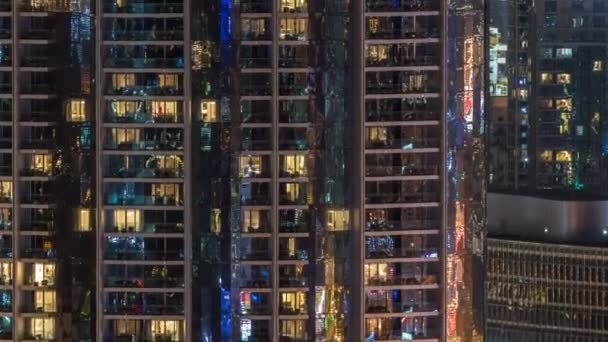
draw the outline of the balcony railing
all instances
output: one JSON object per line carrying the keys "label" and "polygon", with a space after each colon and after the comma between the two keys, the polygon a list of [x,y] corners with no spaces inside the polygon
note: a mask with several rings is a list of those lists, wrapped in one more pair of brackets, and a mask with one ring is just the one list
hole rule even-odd
{"label": "balcony railing", "polygon": [[268,249],[261,249],[259,250],[243,250],[241,253],[241,260],[255,261],[266,260],[271,260],[272,258]]}
{"label": "balcony railing", "polygon": [[436,56],[422,56],[414,58],[401,57],[395,56],[388,56],[387,58],[379,59],[378,58],[366,57],[366,66],[371,67],[388,67],[411,66],[428,66],[439,65],[440,61],[440,58]]}
{"label": "balcony railing", "polygon": [[385,277],[381,278],[379,277],[366,279],[366,285],[371,286],[394,286],[413,285],[411,286],[420,285],[435,285],[438,283],[438,279],[437,275],[428,275],[423,277],[405,276],[399,276]]}
{"label": "balcony railing", "polygon": [[426,93],[434,93],[438,91],[439,87],[433,84],[432,81],[426,80],[423,85],[417,86],[412,85],[407,83],[381,83],[368,81],[366,85],[366,94],[403,94]]}
{"label": "balcony railing", "polygon": [[129,113],[123,113],[119,114],[113,113],[106,113],[106,121],[112,123],[183,123],[183,117],[182,113],[168,114],[149,113],[141,112],[131,112]]}
{"label": "balcony railing", "polygon": [[126,178],[144,178],[148,179],[153,178],[183,178],[183,167],[178,167],[173,169],[163,168],[138,168],[132,167],[126,168],[119,166],[117,167],[111,167],[108,171],[105,176],[107,177]]}
{"label": "balcony railing", "polygon": [[401,221],[397,220],[384,220],[375,219],[366,221],[366,231],[396,231],[403,230],[434,229],[439,229],[441,226],[440,220],[436,219],[405,219]]}
{"label": "balcony railing", "polygon": [[121,6],[115,3],[104,3],[104,12],[115,13],[131,13],[136,14],[149,13],[153,14],[168,13],[183,13],[183,2],[149,2],[141,3],[132,3],[127,5]]}
{"label": "balcony railing", "polygon": [[112,315],[184,315],[184,305],[147,305],[143,304],[139,305],[113,305],[112,303],[108,303],[108,304],[104,306],[105,310],[105,314]]}
{"label": "balcony railing", "polygon": [[428,137],[422,138],[404,138],[398,139],[398,138],[382,140],[370,141],[366,141],[366,149],[400,149],[405,150],[421,148],[438,148],[440,143],[440,139],[436,138]]}
{"label": "balcony railing", "polygon": [[162,206],[179,206],[183,205],[183,200],[174,196],[161,196],[141,195],[119,194],[108,194],[106,200],[106,205],[139,205]]}
{"label": "balcony railing", "polygon": [[138,250],[116,249],[107,249],[104,254],[104,260],[132,260],[136,261],[153,260],[172,260],[174,261],[179,260],[183,260],[184,254],[182,250],[161,251],[149,250]]}
{"label": "balcony railing", "polygon": [[426,39],[433,38],[438,39],[440,36],[439,31],[435,29],[432,29],[416,31],[382,28],[372,32],[368,30],[366,33],[366,39]]}
{"label": "balcony railing", "polygon": [[183,90],[173,87],[147,86],[125,86],[127,87],[115,88],[109,87],[106,92],[107,95],[122,96],[178,96],[183,94]]}
{"label": "balcony railing", "polygon": [[239,60],[239,63],[242,68],[267,68],[271,67],[272,56],[259,58],[249,57],[245,57],[241,56]]}
{"label": "balcony railing", "polygon": [[240,7],[241,13],[268,13],[272,12],[272,2],[267,0],[244,0],[240,2]]}
{"label": "balcony railing", "polygon": [[307,277],[301,276],[280,276],[279,281],[279,287],[288,288],[308,287],[308,281]]}
{"label": "balcony railing", "polygon": [[411,111],[403,110],[405,111],[393,110],[367,110],[367,120],[372,122],[393,121],[424,121],[439,120],[439,115],[437,112],[427,111]]}
{"label": "balcony railing", "polygon": [[123,41],[164,41],[162,40],[172,41],[183,40],[183,29],[174,28],[173,30],[121,30],[105,31],[104,36],[106,40]]}
{"label": "balcony railing", "polygon": [[104,61],[104,66],[111,68],[131,68],[135,69],[152,68],[184,68],[184,59],[180,57],[180,58],[131,58],[111,57],[113,58],[106,58]]}
{"label": "balcony railing", "polygon": [[367,11],[374,12],[397,11],[424,11],[439,10],[439,4],[433,1],[429,0],[366,0],[366,7]]}
{"label": "balcony railing", "polygon": [[184,278],[182,277],[130,277],[127,278],[123,277],[116,277],[108,276],[105,280],[105,287],[126,288],[184,288]]}
{"label": "balcony railing", "polygon": [[397,166],[365,166],[366,176],[375,177],[398,176],[409,176],[432,175],[438,175],[438,165],[420,166],[411,165]]}
{"label": "balcony railing", "polygon": [[436,258],[438,255],[438,249],[431,247],[422,248],[410,247],[401,247],[403,248],[384,249],[380,249],[372,251],[366,251],[366,258],[371,259],[379,259],[402,258]]}
{"label": "balcony railing", "polygon": [[28,149],[53,149],[57,146],[54,139],[42,139],[28,138],[25,138],[21,139],[21,148]]}
{"label": "balcony railing", "polygon": [[366,194],[366,204],[393,204],[397,203],[409,204],[425,202],[439,202],[440,198],[440,194],[435,191],[429,191],[427,192],[422,192],[395,194]]}
{"label": "balcony railing", "polygon": [[156,151],[160,150],[171,151],[176,151],[183,150],[183,145],[182,141],[174,141],[162,142],[158,140],[139,140],[141,141],[124,142],[116,143],[111,141],[107,142],[104,147],[109,150],[142,151]]}
{"label": "balcony railing", "polygon": [[146,223],[141,227],[130,226],[124,227],[115,226],[113,227],[107,227],[106,230],[107,232],[126,233],[139,233],[137,232],[146,233],[184,233],[184,228],[183,223]]}

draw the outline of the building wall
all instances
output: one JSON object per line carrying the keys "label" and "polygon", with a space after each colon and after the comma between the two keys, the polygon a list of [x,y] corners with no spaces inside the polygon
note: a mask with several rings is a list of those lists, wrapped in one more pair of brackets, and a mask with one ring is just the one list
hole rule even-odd
{"label": "building wall", "polygon": [[602,341],[606,339],[608,328],[608,315],[605,311],[607,296],[605,285],[608,275],[608,256],[603,248],[596,248],[489,238],[487,252],[487,304],[486,337],[488,341],[512,341],[516,339],[524,341]]}

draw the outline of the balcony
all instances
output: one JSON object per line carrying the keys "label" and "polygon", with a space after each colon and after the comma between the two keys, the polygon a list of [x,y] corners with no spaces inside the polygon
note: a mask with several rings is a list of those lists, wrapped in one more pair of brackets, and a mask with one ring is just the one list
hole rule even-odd
{"label": "balcony", "polygon": [[104,252],[104,259],[107,260],[136,261],[182,261],[184,257],[183,248],[172,250],[162,250],[150,248],[145,249],[138,245],[137,244],[143,239],[135,238],[131,238],[139,241],[133,242],[134,246],[129,246],[123,241],[127,238],[115,238],[111,238],[120,241],[117,243],[111,243]]}
{"label": "balcony", "polygon": [[369,72],[366,78],[366,94],[371,95],[409,94],[424,93],[436,93],[440,89],[439,84],[441,84],[432,78],[438,74],[427,74],[423,73],[417,74],[406,74],[396,75],[395,78],[389,78],[390,73],[384,73],[376,75],[370,75]]}
{"label": "balcony", "polygon": [[418,66],[439,66],[441,62],[439,57],[434,55],[425,56],[409,57],[397,55],[398,56],[388,56],[381,58],[373,56],[366,56],[365,62],[367,67],[395,67]]}
{"label": "balcony", "polygon": [[293,288],[308,287],[308,278],[305,271],[307,266],[295,264],[296,265],[283,265],[279,266],[279,286],[282,288]]}
{"label": "balcony", "polygon": [[183,12],[183,2],[173,2],[167,1],[131,3],[130,4],[120,5],[116,2],[112,1],[104,2],[104,12],[109,13],[117,13],[140,14],[161,14],[163,13],[168,14],[173,13],[175,14]]}
{"label": "balcony", "polygon": [[366,165],[365,169],[367,177],[378,177],[415,176],[438,175],[438,165],[420,166],[415,165],[391,166],[368,166]]}
{"label": "balcony", "polygon": [[428,0],[366,0],[366,10],[369,12],[391,12],[402,11],[406,12],[419,11],[439,11],[439,4],[434,1]]}
{"label": "balcony", "polygon": [[438,229],[441,227],[441,223],[439,219],[415,219],[393,220],[387,220],[376,218],[369,218],[366,222],[366,231],[375,232],[395,231],[412,230],[417,230]]}
{"label": "balcony", "polygon": [[106,91],[106,95],[115,96],[179,96],[183,95],[183,90],[172,86],[160,87],[162,86],[150,86],[132,85],[116,88],[108,87]]}
{"label": "balcony", "polygon": [[122,166],[111,166],[106,172],[104,176],[112,178],[131,178],[154,179],[166,179],[183,178],[183,166],[178,167],[174,168],[152,168],[140,167],[142,168],[132,167],[126,168]]}
{"label": "balcony", "polygon": [[241,288],[268,288],[272,287],[271,276],[270,278],[271,271],[269,266],[264,266],[254,265],[250,266],[246,265],[242,265],[240,269],[241,269],[241,273],[239,279]]}
{"label": "balcony", "polygon": [[182,293],[174,293],[170,295],[163,293],[145,293],[123,292],[108,292],[104,307],[104,313],[110,315],[157,315],[161,316],[168,315],[184,315],[184,299]]}
{"label": "balcony", "polygon": [[272,13],[272,0],[242,0],[240,3],[240,9],[241,13]]}
{"label": "balcony", "polygon": [[271,205],[271,199],[270,186],[268,183],[248,182],[246,183],[242,183],[240,193],[241,200],[240,201],[241,205]]}
{"label": "balcony", "polygon": [[113,141],[106,141],[104,148],[108,150],[133,151],[183,151],[183,142],[179,136],[174,138],[160,139],[135,139],[117,142]]}
{"label": "balcony", "polygon": [[119,28],[111,31],[104,31],[104,39],[111,41],[182,41],[184,37],[183,32],[183,28],[176,27],[170,30],[161,30],[157,29],[149,30],[123,30]]}
{"label": "balcony", "polygon": [[30,111],[26,113],[21,114],[20,121],[25,122],[55,122],[57,119],[56,114],[55,112],[43,111]]}
{"label": "balcony", "polygon": [[172,57],[156,58],[152,57],[148,58],[136,57],[109,57],[104,60],[104,67],[109,68],[143,69],[150,68],[175,68],[180,69],[184,67],[184,61],[183,57],[178,57],[170,58]]}
{"label": "balcony", "polygon": [[387,248],[371,250],[366,250],[366,259],[380,259],[403,258],[438,258],[438,248],[434,247],[421,248],[403,247],[401,248]]}
{"label": "balcony", "polygon": [[433,317],[397,318],[370,318],[366,319],[366,336],[373,336],[374,341],[384,341],[421,340],[439,340],[440,332],[440,326],[438,318]]}
{"label": "balcony", "polygon": [[397,110],[379,109],[377,110],[371,109],[366,110],[368,122],[394,122],[403,121],[407,122],[416,121],[435,121],[440,120],[440,116],[437,112],[429,111],[419,111]]}
{"label": "balcony", "polygon": [[251,315],[255,316],[258,315],[272,315],[272,305],[270,305],[270,293],[262,293],[245,291],[241,291],[240,295],[241,299],[241,304],[238,312],[242,315]]}
{"label": "balcony", "polygon": [[257,261],[272,260],[272,251],[270,245],[270,240],[267,238],[259,238],[241,238],[239,242],[240,244],[240,256],[241,260],[253,261]]}
{"label": "balcony", "polygon": [[147,206],[183,206],[183,199],[177,196],[170,196],[138,195],[114,193],[109,193],[106,197],[105,205],[115,205],[119,206],[124,205]]}
{"label": "balcony", "polygon": [[279,3],[279,7],[282,13],[304,13],[308,11],[308,0],[281,0]]}
{"label": "balcony", "polygon": [[144,112],[137,112],[111,113],[111,112],[106,114],[106,122],[111,123],[156,123],[160,124],[169,123],[183,123],[183,113],[166,113]]}

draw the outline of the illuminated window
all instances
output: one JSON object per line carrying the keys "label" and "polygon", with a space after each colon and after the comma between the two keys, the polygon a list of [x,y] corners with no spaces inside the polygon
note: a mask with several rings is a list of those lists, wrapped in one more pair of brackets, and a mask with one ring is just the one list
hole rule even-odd
{"label": "illuminated window", "polygon": [[301,188],[299,183],[286,183],[285,186],[285,192],[286,198],[291,202],[297,202],[300,196]]}
{"label": "illuminated window", "polygon": [[260,218],[261,214],[259,210],[244,210],[243,215],[243,228],[245,232],[250,232],[258,230],[260,227]]}
{"label": "illuminated window", "polygon": [[53,264],[35,263],[33,266],[33,283],[38,285],[45,286],[49,286],[55,284],[55,265]]}
{"label": "illuminated window", "polygon": [[366,284],[367,285],[381,284],[387,280],[389,273],[389,268],[387,264],[364,264],[364,273]]}
{"label": "illuminated window", "polygon": [[368,21],[368,29],[370,33],[374,34],[378,32],[379,26],[379,19],[374,17],[375,18],[370,18]]}
{"label": "illuminated window", "polygon": [[53,318],[31,318],[31,323],[29,333],[34,337],[45,340],[53,340],[55,336],[55,322]]}
{"label": "illuminated window", "polygon": [[546,83],[552,83],[553,81],[553,74],[549,73],[541,73],[541,82]]}
{"label": "illuminated window", "polygon": [[177,122],[177,101],[149,101],[146,105],[148,113],[152,113],[155,118],[159,118],[168,119],[172,122]]}
{"label": "illuminated window", "polygon": [[205,100],[201,102],[201,121],[207,123],[218,122],[217,104],[215,101]]}
{"label": "illuminated window", "polygon": [[572,75],[563,73],[557,75],[557,83],[562,84],[570,84],[571,80],[571,76]]}
{"label": "illuminated window", "polygon": [[371,63],[379,63],[388,59],[389,57],[389,46],[387,45],[370,45],[367,50],[367,54],[368,60]]}
{"label": "illuminated window", "polygon": [[91,214],[90,209],[79,209],[78,212],[78,222],[77,231],[91,231],[92,229],[91,218]]}
{"label": "illuminated window", "polygon": [[555,107],[560,110],[571,111],[572,109],[572,99],[557,99],[556,101],[556,105]]}
{"label": "illuminated window", "polygon": [[85,103],[86,103],[84,99],[71,99],[68,103],[68,107],[67,111],[68,115],[68,121],[73,122],[82,122],[86,120],[86,108]]}
{"label": "illuminated window", "polygon": [[56,312],[56,292],[53,290],[43,290],[41,291],[35,291],[35,306],[36,312],[45,312],[49,313]]}
{"label": "illuminated window", "polygon": [[52,155],[48,154],[31,154],[31,160],[30,169],[39,172],[39,173],[50,174],[52,170]]}
{"label": "illuminated window", "polygon": [[571,58],[573,57],[573,53],[572,48],[557,48],[555,51],[555,57],[559,59]]}
{"label": "illuminated window", "polygon": [[142,103],[134,101],[112,101],[111,104],[112,112],[118,117],[123,117],[129,114],[132,114],[142,110]]}
{"label": "illuminated window", "polygon": [[253,39],[258,39],[263,37],[266,33],[266,19],[262,18],[258,19],[251,19],[242,19],[241,24],[242,34],[246,37]]}
{"label": "illuminated window", "polygon": [[119,144],[127,144],[136,143],[140,141],[140,130],[132,128],[126,129],[128,128],[113,128],[111,131],[114,143]]}
{"label": "illuminated window", "polygon": [[306,165],[306,155],[283,155],[283,167],[282,171],[289,176],[296,177],[306,176],[307,172]]}
{"label": "illuminated window", "polygon": [[598,72],[603,70],[603,62],[599,60],[595,61],[594,62],[593,67],[593,71]]}
{"label": "illuminated window", "polygon": [[540,159],[543,161],[549,162],[553,160],[553,151],[549,150],[544,150],[540,155]]}
{"label": "illuminated window", "polygon": [[114,230],[119,232],[123,231],[127,231],[131,232],[136,231],[141,231],[142,226],[141,221],[142,212],[138,209],[115,209],[114,212]]}
{"label": "illuminated window", "polygon": [[548,109],[553,108],[553,100],[551,99],[542,99],[540,100],[539,101],[539,108]]}
{"label": "illuminated window", "polygon": [[572,17],[571,19],[572,23],[572,27],[575,28],[580,28],[584,26],[584,19],[582,16],[578,16],[576,17]]}
{"label": "illuminated window", "polygon": [[571,154],[569,151],[561,151],[557,152],[555,160],[559,162],[570,162],[572,161]]}
{"label": "illuminated window", "polygon": [[127,87],[134,86],[135,84],[135,74],[113,74],[112,77],[112,85],[114,89],[119,89]]}
{"label": "illuminated window", "polygon": [[194,70],[198,70],[211,67],[212,61],[212,47],[210,42],[206,41],[194,41],[192,47],[192,67]]}
{"label": "illuminated window", "polygon": [[158,77],[158,86],[163,87],[170,87],[178,89],[180,88],[179,83],[179,78],[177,74],[159,74]]}
{"label": "illuminated window", "polygon": [[306,312],[306,292],[281,292],[280,303],[280,309],[283,314],[298,314]]}
{"label": "illuminated window", "polygon": [[287,13],[292,12],[290,13],[297,12],[302,12],[306,10],[308,1],[306,0],[279,0],[280,4],[280,8],[281,8],[283,12]]}
{"label": "illuminated window", "polygon": [[215,234],[219,234],[221,231],[221,209],[215,208],[211,210],[211,232]]}
{"label": "illuminated window", "polygon": [[163,155],[155,157],[157,163],[156,165],[158,169],[163,170],[175,170],[182,167],[183,166],[183,162],[181,158],[182,157],[171,155]]}
{"label": "illuminated window", "polygon": [[282,319],[280,322],[280,337],[287,339],[299,340],[303,340],[306,335],[307,329],[306,325],[307,321],[305,320],[286,320]]}
{"label": "illuminated window", "polygon": [[517,92],[517,98],[524,101],[528,99],[528,90],[526,89],[518,89]]}
{"label": "illuminated window", "polygon": [[570,133],[570,121],[571,115],[568,113],[560,113],[561,123],[559,127],[560,133],[560,134],[565,135],[571,134]]}
{"label": "illuminated window", "polygon": [[11,262],[0,262],[0,285],[8,285],[12,284],[13,274],[13,263]]}
{"label": "illuminated window", "polygon": [[368,131],[368,138],[370,142],[375,143],[386,143],[387,141],[387,128],[383,127],[370,127]]}
{"label": "illuminated window", "polygon": [[594,134],[599,134],[600,128],[600,113],[598,112],[594,112],[594,113],[591,120],[591,128]]}
{"label": "illuminated window", "polygon": [[304,18],[287,18],[280,20],[280,39],[291,40],[305,40],[308,29],[308,19]]}
{"label": "illuminated window", "polygon": [[155,201],[160,201],[162,205],[171,204],[175,204],[179,202],[180,195],[179,186],[178,184],[152,184],[152,195]]}
{"label": "illuminated window", "polygon": [[349,211],[345,210],[329,210],[327,214],[327,222],[328,230],[333,231],[339,231],[348,230],[349,226]]}
{"label": "illuminated window", "polygon": [[260,175],[262,170],[262,160],[261,156],[240,156],[240,176],[245,178],[250,177],[255,177]]}
{"label": "illuminated window", "polygon": [[152,336],[154,336],[154,341],[182,341],[180,322],[178,321],[156,320],[152,320],[151,324],[151,328]]}
{"label": "illuminated window", "polygon": [[12,182],[10,181],[0,181],[0,199],[7,200],[12,200]]}

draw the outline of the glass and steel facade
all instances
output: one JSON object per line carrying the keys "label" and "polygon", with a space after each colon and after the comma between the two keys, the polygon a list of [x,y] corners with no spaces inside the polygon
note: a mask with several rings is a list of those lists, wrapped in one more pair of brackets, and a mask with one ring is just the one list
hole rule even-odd
{"label": "glass and steel facade", "polygon": [[483,154],[483,62],[482,1],[447,4],[443,1],[330,0],[149,0],[0,2],[0,340],[161,341],[391,341],[413,339],[427,341],[476,341],[479,337],[476,273],[481,249],[484,201],[483,164],[476,159]]}
{"label": "glass and steel facade", "polygon": [[602,341],[606,339],[608,328],[608,316],[605,311],[607,295],[606,283],[608,275],[606,250],[602,248],[531,242],[489,238],[487,254],[487,338],[492,341],[534,340],[551,341]]}

